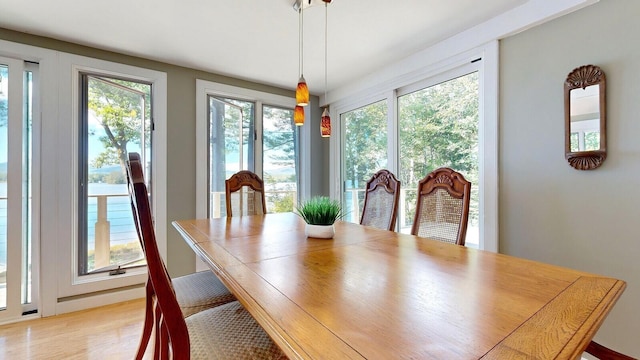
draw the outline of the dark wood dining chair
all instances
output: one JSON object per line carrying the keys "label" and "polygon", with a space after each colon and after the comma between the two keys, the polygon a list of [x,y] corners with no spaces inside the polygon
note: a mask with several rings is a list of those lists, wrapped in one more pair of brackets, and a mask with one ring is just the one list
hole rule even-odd
{"label": "dark wood dining chair", "polygon": [[393,231],[395,228],[400,191],[401,183],[395,176],[395,175],[386,169],[382,169],[374,174],[371,179],[367,182],[366,186],[364,204],[360,221],[360,225],[370,226],[382,229]]}
{"label": "dark wood dining chair", "polygon": [[198,312],[185,318],[179,305],[175,290],[157,246],[147,190],[139,162],[129,160],[129,187],[134,215],[142,241],[148,269],[150,286],[146,291],[152,300],[156,343],[154,347],[154,359],[282,359],[287,358],[258,324],[237,300]]}
{"label": "dark wood dining chair", "polygon": [[601,360],[636,360],[638,359],[623,354],[602,345],[592,340],[587,347],[585,352]]}
{"label": "dark wood dining chair", "polygon": [[[216,276],[212,271],[203,271],[178,277],[172,279],[172,282],[178,303],[184,318],[203,310],[235,301],[236,299]],[[152,286],[149,278],[146,284],[146,296],[145,317],[142,334],[136,360],[142,359],[146,350],[152,333],[154,317],[153,310],[153,303],[154,299]],[[133,194],[133,185],[131,181],[132,173],[137,173],[140,178],[144,179],[143,172],[143,167],[138,153],[133,152],[128,154],[127,172],[126,176],[130,194]],[[133,201],[131,203],[135,227],[143,250],[145,250],[138,221],[139,216],[136,213],[136,208]]]}
{"label": "dark wood dining chair", "polygon": [[[208,270],[177,277],[172,279],[173,284],[179,304],[185,318],[186,317],[202,310],[236,300],[235,298],[213,272]],[[132,152],[128,154],[129,162],[127,172],[127,179],[129,182],[129,174],[133,168],[144,179],[143,167],[138,153]],[[136,215],[134,221],[136,228],[143,250],[144,250]]]}
{"label": "dark wood dining chair", "polygon": [[225,196],[227,216],[258,215],[267,213],[266,206],[263,180],[257,175],[251,171],[243,170],[234,174],[225,181]]}
{"label": "dark wood dining chair", "polygon": [[470,196],[471,183],[465,179],[463,175],[449,168],[439,168],[429,174],[419,182],[417,192],[417,202],[411,234],[460,245],[464,245],[469,214]]}

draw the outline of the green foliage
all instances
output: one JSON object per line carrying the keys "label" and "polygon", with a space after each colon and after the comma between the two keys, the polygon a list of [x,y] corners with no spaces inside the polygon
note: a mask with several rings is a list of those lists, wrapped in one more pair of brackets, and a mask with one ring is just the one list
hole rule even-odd
{"label": "green foliage", "polygon": [[[8,103],[7,94],[2,94],[0,97],[0,127],[6,126],[8,119]],[[8,81],[8,66],[0,66],[0,89],[2,89],[2,83]]]}
{"label": "green foliage", "polygon": [[[140,264],[131,264],[132,266],[137,265],[143,265],[144,257],[139,241],[136,241],[119,245],[112,245],[110,248],[110,264],[119,264],[128,263],[135,260],[140,259]],[[88,267],[89,271],[93,271],[95,268],[95,250],[90,250],[87,255],[88,259]]]}
{"label": "green foliage", "polygon": [[88,175],[88,179],[89,183],[96,183],[117,184],[125,184],[126,180],[125,176],[122,172],[118,171],[107,173],[92,173]]}
{"label": "green foliage", "polygon": [[122,172],[116,171],[112,172],[110,172],[105,178],[105,182],[108,184],[125,184],[126,182],[126,178],[125,176]]}
{"label": "green foliage", "polygon": [[294,134],[293,113],[291,109],[285,109],[268,106],[263,106],[264,127],[263,132],[263,151],[273,160],[272,165],[288,166],[293,167],[295,163],[295,149]]}
{"label": "green foliage", "polygon": [[271,200],[273,202],[272,211],[273,213],[291,212],[293,209],[293,192],[289,192],[284,194],[278,194],[272,195]]}
{"label": "green foliage", "polygon": [[[478,73],[472,73],[467,75],[398,97],[398,137],[400,172],[397,176],[406,190],[405,202],[407,209],[406,218],[411,219],[415,210],[416,196],[415,191],[418,181],[432,171],[443,166],[450,167],[462,173],[472,184],[472,203],[470,211],[470,222],[478,222],[478,128],[479,120]],[[387,166],[387,117],[389,111],[386,100],[370,104],[344,114],[345,138],[345,179],[348,183],[347,188],[361,189],[375,172]]]}
{"label": "green foliage", "polygon": [[585,141],[585,150],[588,151],[599,150],[600,148],[600,135],[599,131],[594,131],[596,132],[586,132],[584,141]]}
{"label": "green foliage", "polygon": [[579,133],[576,132],[572,132],[570,135],[570,150],[573,151],[579,151]]}
{"label": "green foliage", "polygon": [[4,97],[0,97],[0,127],[6,126],[7,125],[8,117],[8,112],[7,99]]}
{"label": "green foliage", "polygon": [[[210,98],[211,115],[214,125],[212,131],[212,143],[223,142],[223,144],[219,144],[224,151],[231,153],[235,153],[239,152],[241,137],[243,140],[243,145],[248,143],[249,134],[252,132],[254,121],[254,111],[255,105],[253,102],[224,98]],[[237,125],[242,123],[242,129]],[[224,135],[218,134],[222,131]],[[242,137],[239,135],[242,130]]]}
{"label": "green foliage", "polygon": [[[400,169],[399,179],[406,189],[416,188],[418,181],[432,171],[441,167],[450,167],[463,174],[472,184],[470,222],[474,223],[478,221],[478,201],[479,197],[478,170],[478,131],[479,117],[478,76],[476,72],[402,96],[398,99],[399,121]],[[415,194],[407,192],[407,204],[415,204]],[[409,208],[409,212],[416,211]]]}
{"label": "green foliage", "polygon": [[128,81],[90,77],[88,89],[88,107],[104,131],[104,135],[98,137],[105,150],[93,160],[92,167],[99,168],[104,166],[120,164],[124,170],[127,153],[127,147],[129,143],[138,144],[142,143],[142,125],[150,116],[150,85]]}
{"label": "green foliage", "polygon": [[340,202],[336,200],[333,200],[328,197],[318,196],[319,197],[314,197],[303,203],[298,207],[296,208],[295,213],[299,215],[307,224],[316,225],[332,225],[337,220],[341,219],[344,215]]}
{"label": "green foliage", "polygon": [[352,186],[356,188],[363,188],[370,177],[378,170],[387,166],[387,108],[386,101],[381,101],[352,111],[345,114],[345,165],[346,180],[352,180]]}

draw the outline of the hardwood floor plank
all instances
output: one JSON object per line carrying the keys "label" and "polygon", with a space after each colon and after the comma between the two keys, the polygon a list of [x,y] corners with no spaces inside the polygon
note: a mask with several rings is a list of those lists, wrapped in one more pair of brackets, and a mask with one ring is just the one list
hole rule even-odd
{"label": "hardwood floor plank", "polygon": [[140,299],[83,311],[0,326],[0,359],[21,359],[25,360],[38,359],[110,359],[118,359],[129,360],[135,357],[144,318],[144,300]]}

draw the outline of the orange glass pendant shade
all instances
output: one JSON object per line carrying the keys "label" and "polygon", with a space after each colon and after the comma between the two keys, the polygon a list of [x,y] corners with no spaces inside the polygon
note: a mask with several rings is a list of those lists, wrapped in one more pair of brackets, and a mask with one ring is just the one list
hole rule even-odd
{"label": "orange glass pendant shade", "polygon": [[306,81],[303,76],[301,76],[297,85],[296,94],[296,102],[298,106],[307,106],[309,103],[309,91],[307,86]]}
{"label": "orange glass pendant shade", "polygon": [[322,137],[330,137],[331,133],[331,120],[327,108],[325,108],[322,114],[320,128]]}
{"label": "orange glass pendant shade", "polygon": [[297,126],[302,126],[304,123],[305,114],[304,113],[304,107],[300,106],[296,106],[294,110],[294,124]]}

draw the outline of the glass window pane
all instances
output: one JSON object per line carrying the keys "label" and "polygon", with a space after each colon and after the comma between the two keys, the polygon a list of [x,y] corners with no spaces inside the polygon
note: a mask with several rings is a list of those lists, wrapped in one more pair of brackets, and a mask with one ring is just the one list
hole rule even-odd
{"label": "glass window pane", "polygon": [[[0,309],[7,309],[9,297],[20,292],[20,304],[24,305],[35,301],[32,290],[31,255],[32,244],[31,231],[31,157],[32,93],[32,71],[13,72],[22,76],[22,84],[13,83],[22,90],[22,108],[13,115],[22,115],[22,119],[18,117],[9,119],[9,66],[0,65]],[[9,155],[9,125],[15,129],[21,127],[20,132],[22,136],[16,143],[22,150]],[[16,197],[20,203],[16,202],[10,205],[7,181],[12,181],[22,188],[11,195]],[[13,258],[12,263],[8,263],[7,255],[11,245],[21,248],[21,258]],[[18,220],[19,229],[13,229],[16,236],[9,237],[8,225],[9,215]],[[11,272],[21,274],[19,283],[11,284],[7,282],[6,273]],[[9,168],[18,163],[21,163],[22,172],[9,174]]]}
{"label": "glass window pane", "polygon": [[379,170],[387,167],[387,101],[383,100],[340,115],[344,128],[344,189],[343,200],[346,216],[344,220],[356,223],[360,222],[360,213],[363,206],[366,182]]}
{"label": "glass window pane", "polygon": [[85,170],[86,186],[83,202],[84,222],[81,229],[82,234],[79,273],[84,274],[116,268],[143,264],[143,255],[136,232],[126,186],[125,163],[129,152],[140,152],[145,169],[145,180],[150,183],[150,102],[151,86],[147,84],[96,76],[85,76],[86,86],[87,111],[82,140],[85,145],[85,162],[81,165]]}
{"label": "glass window pane", "polygon": [[8,136],[7,130],[8,118],[8,67],[5,65],[0,65],[0,163],[2,167],[0,170],[0,309],[6,308],[6,277],[7,255],[7,190]]}
{"label": "glass window pane", "polygon": [[296,162],[297,144],[295,140],[295,126],[293,122],[293,110],[267,106],[263,106],[263,179],[265,186],[265,194],[268,213],[291,212],[297,199],[297,175]]}
{"label": "glass window pane", "polygon": [[400,214],[399,224],[402,232],[410,232],[415,212],[416,192],[419,181],[432,171],[440,167],[449,167],[463,174],[472,184],[472,190],[469,221],[466,242],[472,244],[479,243],[478,212],[479,190],[478,175],[479,82],[478,73],[474,72],[403,96],[398,98],[399,144],[399,158],[400,164],[399,179],[402,183],[403,193],[399,210]]}
{"label": "glass window pane", "polygon": [[585,149],[586,151],[590,151],[599,150],[600,148],[600,132],[598,131],[588,131],[590,132],[585,132],[584,136],[585,138]]}
{"label": "glass window pane", "polygon": [[22,273],[23,277],[22,282],[22,304],[32,303],[32,274],[31,270],[32,266],[32,200],[32,181],[31,177],[32,153],[32,132],[33,110],[33,72],[27,71],[24,76],[24,98],[23,141],[24,164],[23,173],[23,185],[26,196],[24,210],[24,217],[27,221],[24,227],[23,240],[23,266]]}
{"label": "glass window pane", "polygon": [[254,156],[254,142],[250,138],[250,134],[254,134],[254,115],[255,103],[225,98],[220,98],[209,96],[209,130],[210,134],[209,151],[209,180],[210,186],[209,217],[214,218],[226,216],[225,193],[225,180],[235,173],[241,170],[255,171],[253,166]]}

